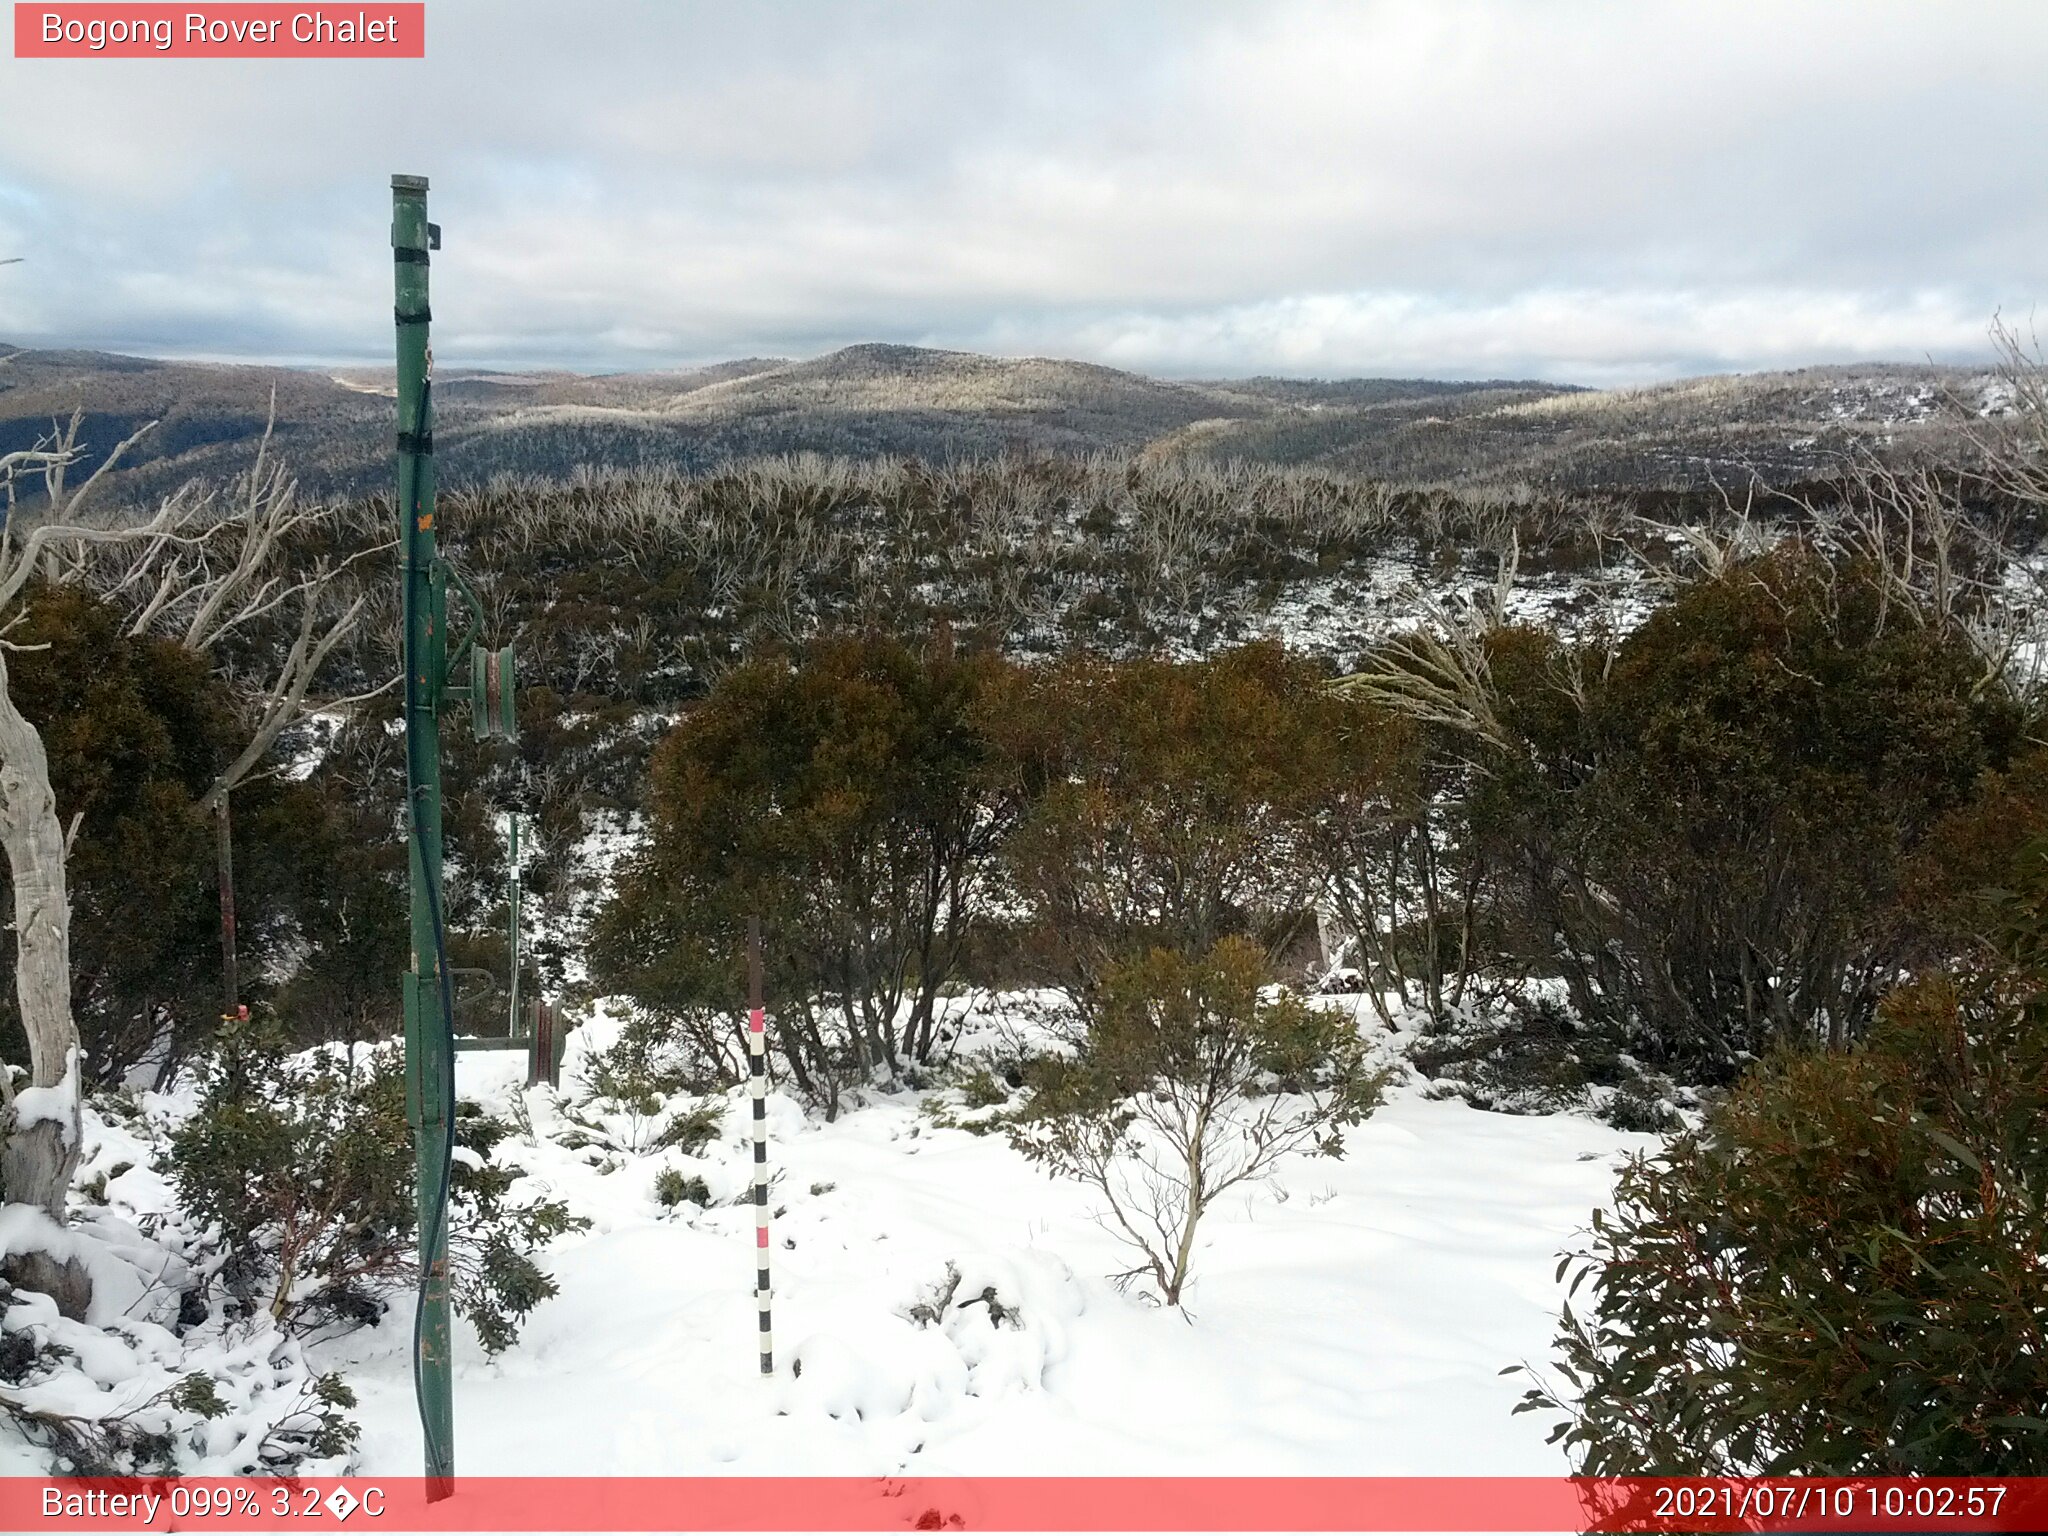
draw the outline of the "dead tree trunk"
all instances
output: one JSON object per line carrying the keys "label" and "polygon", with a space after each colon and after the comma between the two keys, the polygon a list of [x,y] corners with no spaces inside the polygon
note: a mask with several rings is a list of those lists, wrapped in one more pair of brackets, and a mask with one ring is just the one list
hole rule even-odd
{"label": "dead tree trunk", "polygon": [[60,1221],[80,1149],[77,1037],[71,1006],[68,930],[70,917],[62,835],[42,737],[10,700],[4,655],[0,655],[0,843],[8,862],[12,888],[18,1009],[30,1049],[30,1094],[17,1097],[10,1083],[4,1086],[4,1144],[0,1144],[0,1201],[38,1206]]}

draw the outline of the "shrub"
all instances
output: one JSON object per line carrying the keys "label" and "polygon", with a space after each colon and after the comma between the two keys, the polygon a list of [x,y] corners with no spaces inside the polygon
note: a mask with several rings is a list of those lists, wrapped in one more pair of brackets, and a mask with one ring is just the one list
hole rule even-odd
{"label": "shrub", "polygon": [[1665,1133],[1681,1129],[1684,1123],[1657,1089],[1659,1082],[1668,1089],[1668,1081],[1633,1079],[1618,1086],[1599,1109],[1600,1118],[1618,1130],[1640,1133]]}
{"label": "shrub", "polygon": [[1912,955],[1899,892],[1909,862],[1942,816],[1968,800],[1981,773],[2004,763],[2018,743],[2022,716],[1955,629],[1905,615],[1873,572],[1791,545],[1688,587],[1619,645],[1610,662],[1557,650],[1544,665],[1496,675],[1504,737],[1476,794],[1475,820],[1512,871],[1530,963],[1560,969],[1579,1016],[1625,1029],[1636,1054],[1724,1079],[1774,1041],[1817,1037],[1839,1047],[1866,1029],[1878,997]]}
{"label": "shrub", "polygon": [[471,1321],[487,1354],[498,1354],[514,1343],[526,1315],[558,1292],[558,1286],[532,1255],[556,1237],[590,1227],[589,1219],[572,1215],[564,1202],[538,1199],[515,1205],[509,1196],[524,1170],[493,1160],[496,1147],[514,1128],[506,1121],[483,1114],[467,1101],[458,1103],[456,1145],[471,1156],[456,1160],[452,1182],[450,1253],[453,1270],[451,1294],[456,1311]]}
{"label": "shrub", "polygon": [[684,1174],[678,1169],[664,1168],[657,1174],[654,1185],[654,1199],[664,1208],[670,1209],[687,1202],[707,1207],[711,1202],[711,1195],[707,1184],[701,1176]]}
{"label": "shrub", "polygon": [[1993,930],[1998,918],[1998,903],[1985,900],[1985,893],[2011,890],[2022,878],[2022,859],[2029,844],[2048,834],[2048,746],[2037,745],[2014,760],[2006,770],[1985,773],[1969,802],[1946,814],[1925,841],[1907,873],[1906,896],[1909,915],[1924,937],[1927,958],[1938,965],[1994,949]]}
{"label": "shrub", "polygon": [[1844,1056],[1782,1048],[1739,1084],[1703,1129],[1625,1170],[1611,1220],[1596,1213],[1589,1246],[1565,1257],[1592,1286],[1593,1318],[1564,1313],[1556,1363],[1571,1392],[1532,1388],[1519,1409],[1563,1409],[1556,1431],[1588,1474],[1694,1475],[2026,1473],[2048,1466],[2048,1341],[2040,1267],[2048,1236],[2048,1014],[2038,976],[2010,970],[1972,981],[1928,980],[1891,996],[1867,1045]]}
{"label": "shrub", "polygon": [[985,1068],[978,1068],[962,1082],[961,1091],[965,1107],[972,1109],[990,1108],[1008,1103],[1010,1089]]}
{"label": "shrub", "polygon": [[[171,1139],[171,1158],[181,1203],[201,1220],[219,1222],[228,1257],[223,1279],[244,1306],[263,1305],[282,1324],[373,1322],[391,1295],[409,1289],[417,1275],[414,1155],[406,1113],[403,1063],[395,1046],[354,1055],[330,1047],[289,1056],[276,1026],[260,1023],[224,1028],[218,1050],[207,1066],[198,1108]],[[512,1127],[466,1103],[459,1104],[451,1188],[450,1250],[453,1301],[493,1354],[513,1343],[520,1320],[556,1289],[530,1252],[558,1235],[588,1225],[556,1200],[515,1204],[508,1197],[522,1170],[493,1160],[493,1152]]]}
{"label": "shrub", "polygon": [[1594,1086],[1613,1086],[1621,1090],[1608,1101],[1608,1112],[1632,1113],[1624,1099],[1642,1092],[1607,1026],[1585,1027],[1555,998],[1541,996],[1510,1002],[1496,1012],[1452,1020],[1411,1047],[1410,1060],[1420,1073],[1449,1086],[1474,1107],[1511,1113],[1549,1113],[1588,1107]]}
{"label": "shrub", "polygon": [[1107,971],[1161,947],[1192,955],[1206,953],[1224,937],[1259,938],[1272,958],[1298,936],[1325,878],[1321,836],[1333,822],[1366,815],[1398,758],[1406,727],[1331,691],[1319,666],[1272,643],[1259,643],[1197,662],[1107,661],[1080,655],[1021,679],[994,724],[1026,804],[1019,825],[1004,847],[1004,867],[1031,916],[1025,942],[1039,976],[1066,992],[1084,1018],[1093,1013]]}
{"label": "shrub", "polygon": [[172,1138],[170,1150],[181,1201],[200,1221],[219,1221],[231,1258],[224,1277],[239,1299],[253,1304],[258,1286],[268,1286],[264,1306],[282,1323],[316,1312],[344,1310],[388,1285],[409,1261],[415,1170],[401,1062],[395,1049],[373,1051],[356,1060],[329,1049],[287,1056],[275,1028],[260,1022],[225,1028],[205,1074],[197,1109]]}
{"label": "shrub", "polygon": [[700,1154],[718,1134],[723,1122],[723,1107],[713,1102],[690,1107],[672,1117],[655,1144],[658,1149],[673,1149],[692,1156]]}
{"label": "shrub", "polygon": [[1009,1129],[1014,1146],[1053,1173],[1081,1179],[1106,1198],[1108,1222],[1141,1258],[1125,1278],[1148,1275],[1168,1305],[1180,1304],[1200,1220],[1216,1199],[1298,1149],[1340,1155],[1342,1128],[1357,1124],[1377,1107],[1386,1075],[1370,1069],[1352,1021],[1289,996],[1263,997],[1265,964],[1256,946],[1228,937],[1195,959],[1159,948],[1107,972],[1097,1019],[1076,1058],[1039,1058],[1026,1070],[1033,1096]]}
{"label": "shrub", "polygon": [[731,1019],[740,996],[747,918],[761,917],[776,1041],[799,1085],[834,1109],[842,1083],[928,1059],[934,1044],[936,998],[958,963],[1000,820],[991,799],[991,751],[976,723],[978,700],[1005,665],[992,656],[957,655],[942,641],[921,653],[893,639],[869,636],[820,639],[794,667],[776,655],[733,668],[657,751],[650,774],[651,845],[597,925],[593,956],[609,984],[672,1016],[709,1009]]}
{"label": "shrub", "polygon": [[599,1145],[617,1153],[642,1154],[671,1147],[694,1156],[717,1135],[724,1114],[719,1104],[683,1102],[705,1086],[706,1067],[695,1044],[658,1015],[637,1011],[625,1020],[612,1044],[587,1056],[583,1070],[584,1091],[579,1104],[563,1106],[564,1117],[571,1126],[569,1146]]}
{"label": "shrub", "polygon": [[[172,1059],[205,1046],[220,1016],[223,984],[214,826],[198,804],[216,774],[246,740],[230,688],[210,674],[204,659],[167,640],[129,634],[116,609],[80,589],[39,591],[22,624],[9,635],[11,695],[42,734],[61,816],[75,838],[67,863],[72,909],[73,1002],[87,1074],[99,1085],[117,1084],[129,1067],[167,1047]],[[293,887],[305,824],[321,813],[304,786],[259,779],[237,800],[238,918],[243,975],[256,977],[292,936],[298,893]],[[15,1010],[14,945],[0,946],[0,1055],[23,1060]]]}

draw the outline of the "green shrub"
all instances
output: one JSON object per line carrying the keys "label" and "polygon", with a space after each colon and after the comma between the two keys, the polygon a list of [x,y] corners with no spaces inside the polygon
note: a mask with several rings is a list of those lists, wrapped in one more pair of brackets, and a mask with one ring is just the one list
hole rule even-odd
{"label": "green shrub", "polygon": [[1652,1082],[1635,1079],[1620,1085],[1599,1109],[1600,1118],[1616,1129],[1639,1133],[1664,1133],[1682,1129],[1683,1122]]}
{"label": "green shrub", "polygon": [[1935,964],[1949,963],[1960,953],[1984,950],[1998,918],[1997,903],[1985,901],[1985,892],[2008,891],[2021,881],[2023,859],[2030,844],[2048,834],[2048,745],[2035,745],[2015,758],[2006,770],[1984,773],[1968,803],[1943,816],[1919,850],[1906,876],[1905,893],[1909,914]]}
{"label": "green shrub", "polygon": [[[118,1084],[129,1067],[167,1045],[173,1058],[204,1047],[220,1017],[223,984],[215,826],[199,803],[216,775],[247,741],[231,688],[210,673],[205,659],[166,639],[130,635],[119,610],[79,587],[40,590],[8,638],[10,695],[42,734],[55,794],[72,837],[67,865],[72,911],[73,1010],[81,1037],[83,1067],[94,1084]],[[301,891],[292,889],[307,831],[323,813],[306,786],[258,776],[235,801],[239,946],[243,977],[254,979],[294,938]],[[0,944],[0,1058],[24,1060],[15,1000],[15,946]]]}
{"label": "green shrub", "polygon": [[1511,1113],[1551,1113],[1585,1106],[1591,1077],[1579,1049],[1582,1032],[1570,1013],[1551,999],[1540,999],[1509,1008],[1501,1017],[1447,1019],[1441,1028],[1415,1042],[1408,1055],[1418,1072],[1453,1091],[1474,1107]]}
{"label": "green shrub", "polygon": [[[171,1160],[182,1205],[203,1221],[218,1221],[228,1258],[222,1276],[240,1305],[264,1305],[282,1324],[373,1322],[393,1295],[411,1288],[417,1274],[412,1134],[406,1118],[403,1063],[395,1044],[352,1055],[333,1048],[287,1055],[276,1026],[259,1022],[224,1028],[195,1111],[171,1139]],[[493,1354],[513,1343],[521,1319],[556,1289],[531,1252],[560,1234],[589,1225],[557,1201],[512,1202],[508,1195],[523,1172],[492,1155],[512,1127],[466,1102],[458,1105],[451,1183],[450,1238],[453,1301]]]}
{"label": "green shrub", "polygon": [[961,1090],[964,1106],[970,1109],[981,1109],[999,1106],[1008,1102],[1011,1091],[986,1068],[978,1068],[961,1083]]}
{"label": "green shrub", "polygon": [[684,1102],[704,1087],[707,1068],[698,1043],[655,1014],[637,1011],[624,1022],[614,1043],[587,1056],[583,1069],[583,1092],[577,1102],[563,1105],[563,1116],[573,1128],[564,1143],[573,1147],[598,1145],[612,1152],[637,1155],[671,1148],[694,1156],[717,1135],[724,1115],[721,1104]]}
{"label": "green shrub", "polygon": [[801,1089],[835,1112],[842,1087],[931,1057],[937,997],[958,964],[1001,817],[995,800],[991,748],[975,718],[983,695],[1007,665],[992,655],[956,654],[943,638],[921,651],[885,636],[853,635],[815,640],[796,664],[773,654],[731,669],[655,753],[649,776],[650,846],[597,922],[592,959],[605,984],[672,1018],[708,1011],[728,1020],[743,991],[747,918],[760,916],[775,1046]]}
{"label": "green shrub", "polygon": [[1078,1056],[1040,1058],[1026,1071],[1033,1095],[1009,1128],[1013,1146],[1050,1171],[1084,1181],[1106,1197],[1108,1223],[1140,1257],[1126,1277],[1149,1276],[1167,1305],[1178,1305],[1189,1276],[1198,1223],[1216,1199],[1296,1150],[1341,1155],[1343,1128],[1362,1122],[1378,1105],[1386,1075],[1369,1067],[1354,1024],[1342,1015],[1309,1007],[1291,995],[1264,997],[1265,962],[1256,945],[1229,937],[1195,959],[1160,949],[1106,973],[1099,1015]]}
{"label": "green shrub", "polygon": [[655,1149],[673,1149],[691,1156],[698,1155],[718,1135],[723,1122],[724,1110],[722,1104],[706,1103],[692,1107],[672,1116],[655,1142]]}
{"label": "green shrub", "polygon": [[1199,956],[1227,937],[1258,938],[1272,960],[1300,937],[1329,871],[1322,839],[1333,822],[1378,816],[1388,780],[1402,771],[1409,732],[1403,722],[1333,692],[1316,662],[1264,641],[1192,663],[1145,658],[1118,663],[1079,653],[1014,681],[1014,696],[992,722],[1024,806],[1017,826],[1003,848],[1005,870],[1030,918],[1021,940],[1035,977],[1064,991],[1083,1017],[1093,1013],[1108,969],[1141,959],[1155,946]]}
{"label": "green shrub", "polygon": [[701,1176],[684,1174],[678,1169],[664,1168],[655,1176],[654,1197],[663,1208],[671,1209],[686,1202],[707,1206],[712,1202],[709,1188]]}
{"label": "green shrub", "polygon": [[1885,986],[1914,955],[1901,884],[1941,817],[1970,800],[1981,774],[2005,764],[2019,743],[2023,715],[1956,626],[1914,620],[1874,571],[1791,543],[1684,589],[1608,654],[1549,646],[1549,655],[1491,674],[1500,733],[1469,809],[1491,861],[1509,872],[1525,963],[1563,976],[1580,1019],[1612,1024],[1641,1058],[1724,1082],[1775,1041],[1818,1038],[1838,1048],[1862,1033]]}
{"label": "green shrub", "polygon": [[2048,1309],[2040,1277],[2048,1230],[2048,1015],[2037,974],[2010,971],[1965,983],[1931,979],[1891,996],[1867,1045],[1844,1055],[1781,1048],[1744,1079],[1699,1132],[1625,1170],[1611,1219],[1596,1213],[1589,1246],[1567,1256],[1558,1273],[1577,1263],[1573,1292],[1590,1277],[1592,1317],[1564,1311],[1556,1364],[1570,1391],[1532,1388],[1519,1409],[1563,1409],[1556,1431],[1587,1474],[1698,1475],[2039,1473],[2048,1463]]}

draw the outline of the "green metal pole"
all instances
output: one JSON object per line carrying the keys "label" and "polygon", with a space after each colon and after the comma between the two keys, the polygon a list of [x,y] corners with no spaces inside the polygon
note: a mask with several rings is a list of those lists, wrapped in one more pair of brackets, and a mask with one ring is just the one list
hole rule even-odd
{"label": "green metal pole", "polygon": [[445,586],[438,573],[430,380],[428,252],[439,234],[426,220],[426,178],[392,177],[397,350],[397,489],[405,604],[406,732],[411,821],[411,967],[404,984],[408,1106],[415,1141],[422,1282],[415,1366],[430,1501],[448,1496],[454,1472],[449,1275],[445,1205],[454,1060],[445,1015],[444,937],[440,923],[442,833],[439,711],[446,674]]}

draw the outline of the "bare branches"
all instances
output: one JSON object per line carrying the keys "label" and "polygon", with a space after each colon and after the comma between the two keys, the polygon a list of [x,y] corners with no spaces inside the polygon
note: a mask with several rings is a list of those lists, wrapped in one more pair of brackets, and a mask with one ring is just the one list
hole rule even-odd
{"label": "bare branches", "polygon": [[2018,549],[2008,522],[1967,509],[1956,470],[1919,464],[1897,464],[1864,453],[1844,465],[1840,499],[1823,504],[1794,499],[1811,523],[1813,542],[1839,564],[1852,565],[1876,579],[1880,594],[1878,627],[1894,622],[1945,630],[1961,638],[1982,663],[1976,693],[2002,683],[2023,698],[2039,690],[2048,658],[2048,566]]}
{"label": "bare branches", "polygon": [[1997,387],[1993,398],[1981,412],[1958,409],[1963,439],[1974,451],[1982,476],[1993,489],[2015,502],[2039,508],[2048,505],[2048,364],[2038,337],[2031,330],[2025,335],[2001,318],[1995,319],[1990,334],[1999,359]]}
{"label": "bare branches", "polygon": [[[126,610],[129,635],[157,634],[217,659],[233,641],[297,607],[290,641],[273,670],[251,689],[251,737],[202,798],[214,810],[267,754],[282,733],[313,713],[312,686],[365,614],[369,600],[350,578],[360,564],[389,552],[390,541],[376,542],[341,555],[307,554],[307,547],[335,543],[324,536],[340,529],[333,509],[299,501],[296,482],[274,455],[275,398],[253,465],[220,495],[190,486],[164,499],[149,520],[125,527],[81,521],[81,506],[142,432],[123,440],[83,485],[68,491],[65,472],[80,457],[81,412],[36,449],[0,459],[0,479],[39,470],[50,499],[50,514],[24,535],[0,535],[0,613],[13,606],[36,576],[82,585]],[[389,683],[352,695],[342,706],[364,702],[387,689]]]}
{"label": "bare branches", "polygon": [[[174,496],[147,523],[129,527],[104,527],[42,522],[17,542],[10,537],[0,548],[0,612],[11,606],[41,567],[45,575],[62,579],[82,569],[89,550],[101,547],[141,551],[144,559],[161,558],[164,552],[201,543],[206,534],[192,527],[187,502]],[[76,507],[76,497],[67,505]]]}
{"label": "bare branches", "polygon": [[[273,455],[275,396],[253,465],[229,486],[223,498],[191,487],[165,500],[149,523],[123,530],[46,525],[30,534],[13,569],[0,574],[0,607],[17,595],[43,549],[63,551],[63,575],[127,609],[128,634],[161,634],[189,650],[217,658],[242,634],[297,608],[289,645],[268,675],[251,688],[251,738],[211,785],[201,804],[214,811],[270,751],[280,735],[312,713],[311,690],[337,648],[356,628],[370,601],[349,578],[357,565],[385,554],[393,546],[381,541],[336,558],[307,554],[337,522],[333,510],[299,501],[296,482]],[[359,703],[385,690],[381,687],[354,695]]]}
{"label": "bare branches", "polygon": [[68,470],[84,456],[85,448],[77,441],[85,418],[81,407],[63,426],[55,426],[30,449],[0,455],[0,489],[5,491],[6,518],[0,525],[0,563],[4,563],[12,530],[12,514],[16,504],[15,480],[33,472],[41,475],[48,504],[45,522],[76,521],[90,496],[119,463],[129,449],[159,423],[152,420],[118,443],[81,486],[66,494]]}
{"label": "bare branches", "polygon": [[1739,506],[1726,486],[1710,473],[1710,481],[1721,504],[1721,516],[1709,522],[1671,524],[1633,514],[1626,519],[1628,529],[1679,546],[1692,557],[1693,569],[1682,574],[1650,565],[1650,573],[1668,588],[1688,579],[1717,580],[1742,560],[1754,557],[1768,547],[1772,537],[1756,517],[1756,500],[1763,485],[1754,473],[1749,477]]}

